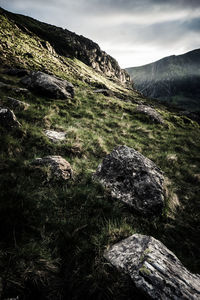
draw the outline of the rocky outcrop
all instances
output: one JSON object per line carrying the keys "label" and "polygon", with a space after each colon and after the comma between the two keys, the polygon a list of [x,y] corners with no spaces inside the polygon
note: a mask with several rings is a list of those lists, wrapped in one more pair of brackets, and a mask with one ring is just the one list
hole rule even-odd
{"label": "rocky outcrop", "polygon": [[32,163],[33,166],[42,167],[48,167],[50,172],[50,174],[48,174],[48,180],[52,180],[50,179],[57,180],[67,180],[71,178],[72,178],[73,172],[70,164],[65,159],[60,156],[47,156],[43,158],[36,158]]}
{"label": "rocky outcrop", "polygon": [[59,78],[39,71],[34,71],[29,74],[29,75],[22,78],[21,83],[25,85],[29,89],[33,90],[39,94],[52,98],[59,99],[65,99],[69,98],[74,97],[74,89],[73,85],[69,82],[65,80],[63,80]]}
{"label": "rocky outcrop", "polygon": [[138,105],[136,111],[136,112],[147,115],[152,122],[160,124],[164,124],[164,121],[160,114],[154,109],[152,107],[145,105]]}
{"label": "rocky outcrop", "polygon": [[21,126],[21,125],[17,119],[13,111],[7,108],[0,107],[0,125],[9,130],[16,128],[20,128]]}
{"label": "rocky outcrop", "polygon": [[181,299],[195,300],[200,299],[200,275],[196,275],[191,273],[184,267],[176,256],[159,241],[152,237],[138,234],[134,234],[134,235],[116,244],[104,253],[104,257],[114,266],[119,270],[129,275],[138,289],[152,299],[161,299],[165,300],[170,299],[176,300]]}
{"label": "rocky outcrop", "polygon": [[11,97],[7,97],[7,104],[11,109],[15,110],[19,110],[19,111],[23,110],[27,110],[30,105],[27,103],[23,102]]}
{"label": "rocky outcrop", "polygon": [[161,214],[164,202],[163,187],[164,178],[161,170],[150,160],[135,150],[126,146],[119,146],[114,149],[111,154],[107,155],[103,160],[103,162],[99,165],[95,174],[94,173],[94,178],[102,183],[102,185],[110,191],[113,198],[117,198],[144,215],[148,214],[153,215]]}
{"label": "rocky outcrop", "polygon": [[66,138],[66,132],[60,132],[53,130],[45,130],[44,132],[45,134],[52,142],[57,143],[57,142],[64,141]]}
{"label": "rocky outcrop", "polygon": [[78,35],[66,29],[62,29],[62,28],[40,22],[29,17],[25,17],[21,18],[18,15],[2,10],[2,13],[9,16],[9,18],[13,20],[18,27],[25,32],[34,33],[46,42],[46,46],[43,42],[42,46],[48,49],[51,48],[50,52],[55,51],[51,49],[55,49],[56,53],[68,57],[76,58],[90,66],[97,71],[101,72],[111,78],[119,80],[122,83],[130,83],[130,76],[125,70],[121,69],[117,61],[112,57],[105,52],[101,50],[98,44],[87,38],[81,35]]}

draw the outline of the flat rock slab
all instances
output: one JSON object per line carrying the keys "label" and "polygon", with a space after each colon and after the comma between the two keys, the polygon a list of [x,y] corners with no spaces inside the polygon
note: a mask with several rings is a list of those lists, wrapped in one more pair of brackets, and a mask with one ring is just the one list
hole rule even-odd
{"label": "flat rock slab", "polygon": [[65,80],[63,80],[59,78],[39,71],[35,71],[37,72],[29,72],[31,73],[23,78],[22,77],[21,83],[23,84],[28,88],[35,91],[39,94],[52,98],[57,99],[65,99],[74,97],[74,89],[73,85],[69,82]]}
{"label": "flat rock slab", "polygon": [[152,107],[144,105],[138,105],[136,111],[142,114],[143,114],[147,115],[152,122],[160,124],[164,124],[164,121],[160,114],[154,109]]}
{"label": "flat rock slab", "polygon": [[7,108],[0,107],[0,125],[9,130],[13,129],[14,128],[20,128],[21,126],[21,125],[17,119],[13,111]]}
{"label": "flat rock slab", "polygon": [[93,177],[97,180],[101,182],[103,186],[111,192],[111,196],[122,201],[142,214],[157,215],[162,212],[164,201],[164,196],[163,185],[164,179],[162,171],[150,160],[137,151],[126,146],[120,146],[115,148],[112,152],[104,158],[102,163],[98,167],[96,172]]}
{"label": "flat rock slab", "polygon": [[39,167],[42,166],[49,167],[51,174],[49,175],[49,179],[60,179],[67,180],[71,178],[72,178],[73,172],[70,163],[60,156],[47,156],[43,158],[36,158],[31,164]]}
{"label": "flat rock slab", "polygon": [[7,97],[7,103],[10,108],[14,110],[19,110],[19,111],[23,110],[27,110],[30,105],[29,104],[16,99],[11,97]]}
{"label": "flat rock slab", "polygon": [[66,139],[66,132],[60,132],[52,130],[45,130],[44,132],[47,137],[52,141],[55,143],[63,141]]}
{"label": "flat rock slab", "polygon": [[170,299],[178,300],[185,299],[195,300],[200,299],[200,275],[196,275],[191,273],[185,268],[177,257],[159,241],[152,237],[138,234],[135,234],[130,237],[116,244],[104,253],[104,257],[114,266],[120,271],[129,275],[135,284],[137,288],[152,299],[160,300],[161,299],[165,300]]}

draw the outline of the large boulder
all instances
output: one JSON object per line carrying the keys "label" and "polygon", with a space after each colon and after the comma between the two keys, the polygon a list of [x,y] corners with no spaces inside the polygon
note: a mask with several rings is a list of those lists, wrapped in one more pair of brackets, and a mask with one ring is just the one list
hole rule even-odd
{"label": "large boulder", "polygon": [[118,146],[108,155],[104,158],[102,163],[98,167],[96,173],[94,174],[94,178],[102,183],[102,185],[110,191],[113,198],[117,198],[144,215],[149,214],[154,215],[161,214],[164,202],[164,196],[163,185],[164,179],[162,171],[150,160],[137,151],[126,146]]}
{"label": "large boulder", "polygon": [[9,130],[19,128],[21,127],[21,125],[17,119],[13,111],[7,108],[0,107],[0,125]]}
{"label": "large boulder", "polygon": [[181,299],[195,300],[200,299],[200,275],[196,275],[191,273],[184,267],[176,256],[159,241],[152,237],[138,234],[135,234],[130,237],[116,244],[104,253],[104,257],[114,266],[120,271],[129,275],[133,281],[136,287],[149,297],[152,299],[161,299],[165,300],[170,299],[176,300]]}
{"label": "large boulder", "polygon": [[60,156],[47,156],[43,158],[36,158],[32,163],[32,165],[39,167],[45,167],[49,168],[50,174],[48,174],[48,179],[55,179],[61,180],[59,179],[66,180],[72,178],[73,174],[73,172],[70,164],[65,159]]}
{"label": "large boulder", "polygon": [[25,85],[28,88],[33,90],[42,95],[44,95],[51,98],[60,99],[65,99],[69,98],[74,97],[74,89],[73,85],[69,82],[65,80],[63,80],[59,78],[39,71],[34,71],[29,73],[29,75],[22,78],[21,83]]}
{"label": "large boulder", "polygon": [[138,105],[136,111],[137,112],[148,116],[149,118],[153,123],[164,124],[164,121],[160,114],[153,108],[149,106],[145,105]]}

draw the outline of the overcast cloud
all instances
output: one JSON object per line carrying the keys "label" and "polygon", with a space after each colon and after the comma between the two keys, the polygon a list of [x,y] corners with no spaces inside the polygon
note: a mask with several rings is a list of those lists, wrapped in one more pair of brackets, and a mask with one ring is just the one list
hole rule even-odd
{"label": "overcast cloud", "polygon": [[183,53],[200,47],[200,0],[0,0],[0,5],[4,8],[13,12],[19,13],[31,16],[42,21],[62,27],[87,37],[98,43],[102,49],[117,59],[121,67],[128,67],[142,65],[170,55]]}

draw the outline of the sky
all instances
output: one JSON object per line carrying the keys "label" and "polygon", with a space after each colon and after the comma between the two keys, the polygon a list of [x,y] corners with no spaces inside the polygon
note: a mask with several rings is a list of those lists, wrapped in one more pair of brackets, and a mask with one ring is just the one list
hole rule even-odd
{"label": "sky", "polygon": [[41,21],[58,26],[62,27],[91,39],[98,44],[105,51],[116,59],[122,68],[138,66],[153,62],[166,56],[173,55],[179,55],[194,49],[200,48],[200,0],[0,0],[0,6],[10,11],[30,16]]}

